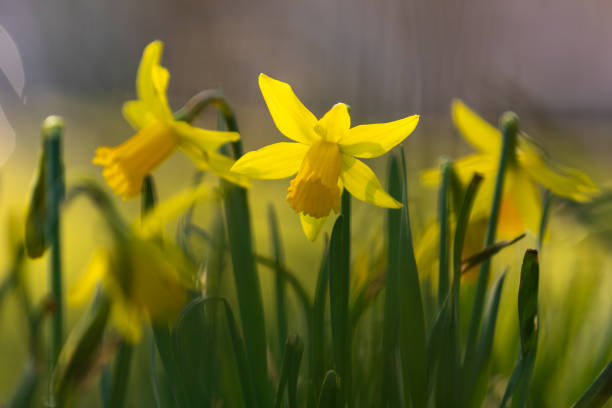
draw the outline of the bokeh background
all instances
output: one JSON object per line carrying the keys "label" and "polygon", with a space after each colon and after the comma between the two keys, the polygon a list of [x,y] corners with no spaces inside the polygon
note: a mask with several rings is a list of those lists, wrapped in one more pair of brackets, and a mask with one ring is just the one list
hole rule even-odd
{"label": "bokeh background", "polygon": [[[257,85],[257,75],[261,72],[290,83],[305,105],[319,116],[339,100],[351,104],[353,124],[389,121],[415,113],[422,114],[418,130],[405,142],[418,225],[424,226],[433,215],[432,192],[421,190],[416,183],[418,171],[436,164],[436,158],[443,154],[456,158],[470,150],[453,130],[448,109],[452,98],[460,97],[493,123],[502,111],[512,109],[520,115],[525,130],[540,141],[557,160],[587,171],[600,185],[607,186],[612,137],[612,4],[605,0],[517,0],[508,2],[429,0],[197,1],[135,0],[131,1],[0,0],[0,24],[12,37],[19,49],[26,77],[23,99],[16,94],[8,80],[0,74],[0,104],[16,135],[15,151],[0,169],[0,215],[23,210],[38,157],[40,121],[49,114],[60,114],[66,119],[65,155],[69,178],[87,174],[101,180],[100,171],[90,163],[96,146],[118,144],[133,133],[120,115],[122,102],[135,97],[134,82],[143,47],[156,38],[166,42],[163,63],[171,73],[169,101],[175,109],[201,89],[221,88],[236,110],[246,151],[282,139],[268,114]],[[280,214],[289,254],[316,261],[321,246],[308,243],[299,230],[299,222],[282,199],[288,182],[255,183],[254,190],[259,199],[252,200],[255,226],[262,252],[269,250],[265,225],[265,206],[272,200]],[[85,203],[76,203],[65,217],[66,248],[73,248],[66,261],[69,274],[66,284],[69,288],[87,260],[91,247],[103,237],[102,226]],[[21,332],[21,325],[6,307],[0,314],[0,393],[2,401],[16,383],[25,347],[4,333]],[[191,182],[193,169],[189,161],[177,154],[156,172],[162,197]],[[371,222],[370,213],[383,213],[357,203],[356,232],[372,235],[372,224],[382,224],[382,215]],[[44,262],[33,263],[32,288],[40,296],[45,290]],[[312,262],[294,262],[307,287],[313,287]],[[139,203],[128,202],[121,205],[127,215],[135,214]],[[215,126],[214,116],[202,118],[202,125]],[[384,174],[384,161],[368,162]],[[611,272],[609,258],[597,266]],[[18,368],[7,371],[5,361]],[[83,218],[91,219],[91,225],[84,225]]]}

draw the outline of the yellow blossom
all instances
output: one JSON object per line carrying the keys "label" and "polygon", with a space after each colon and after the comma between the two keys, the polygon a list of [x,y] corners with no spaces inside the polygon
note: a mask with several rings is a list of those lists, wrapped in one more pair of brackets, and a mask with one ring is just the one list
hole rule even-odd
{"label": "yellow blossom", "polygon": [[182,121],[176,121],[168,104],[166,93],[170,73],[160,64],[163,48],[162,42],[154,41],[145,48],[138,70],[136,85],[138,100],[128,101],[123,105],[123,116],[138,133],[117,147],[98,147],[92,163],[104,166],[103,175],[107,184],[125,200],[139,195],[144,177],[156,168],[178,148],[184,151],[194,162],[198,168],[210,171],[234,183],[247,187],[249,182],[248,178],[229,172],[234,160],[215,151],[222,145],[239,139],[239,133],[201,129]]}
{"label": "yellow blossom", "polygon": [[[578,170],[551,161],[539,147],[525,133],[519,133],[517,138],[513,143],[514,147],[506,169],[503,194],[501,203],[498,230],[499,238],[514,238],[526,229],[534,233],[538,231],[542,210],[541,200],[538,185],[542,186],[558,196],[581,202],[589,201],[599,193],[599,189],[586,174]],[[474,204],[474,214],[488,214],[491,205],[502,142],[502,136],[499,130],[484,120],[459,100],[454,100],[452,104],[452,118],[461,135],[479,152],[454,161],[454,169],[464,184],[468,182],[475,171],[485,175],[479,195]],[[423,183],[430,186],[438,185],[440,181],[440,173],[438,169],[425,170],[421,175]]]}
{"label": "yellow blossom", "polygon": [[297,175],[290,183],[286,199],[294,210],[300,214],[302,226],[307,237],[314,241],[330,211],[339,212],[341,191],[345,188],[355,197],[382,207],[398,208],[402,205],[386,193],[373,171],[358,158],[373,158],[382,155],[401,142],[415,129],[419,119],[417,114],[397,121],[381,124],[362,125],[351,128],[348,106],[343,103],[336,104],[319,120],[302,104],[288,84],[260,74],[259,85],[273,120],[280,132],[296,143],[286,142],[276,143],[246,154],[235,163],[231,170],[253,178],[266,179],[279,179]]}
{"label": "yellow blossom", "polygon": [[117,329],[128,341],[135,343],[139,341],[142,335],[142,322],[149,320],[159,323],[173,324],[187,300],[187,277],[186,266],[177,251],[170,251],[166,248],[162,249],[157,243],[131,234],[123,243],[117,242],[114,248],[110,249],[105,248],[99,249],[94,253],[82,278],[70,291],[68,299],[69,304],[82,304],[89,300],[98,283],[102,282],[102,288],[111,301],[111,319]]}

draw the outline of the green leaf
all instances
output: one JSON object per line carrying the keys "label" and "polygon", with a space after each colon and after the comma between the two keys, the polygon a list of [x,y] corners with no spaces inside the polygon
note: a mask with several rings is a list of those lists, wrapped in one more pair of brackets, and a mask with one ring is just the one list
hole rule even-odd
{"label": "green leaf", "polygon": [[297,382],[302,354],[303,354],[304,346],[299,336],[293,335],[287,339],[284,352],[280,378],[276,397],[275,408],[281,408],[285,389],[288,385],[288,392],[289,408],[297,408]]}
{"label": "green leaf", "polygon": [[604,406],[608,400],[612,397],[612,360],[603,370],[580,398],[571,408],[598,408]]}
{"label": "green leaf", "polygon": [[[192,346],[203,340],[200,338],[193,338],[194,320],[204,324],[201,319],[205,318],[203,306],[211,302],[221,302],[224,308],[233,352],[239,377],[243,400],[246,406],[258,407],[257,396],[254,389],[254,382],[251,376],[244,344],[239,332],[233,312],[224,298],[198,297],[186,305],[178,318],[175,333],[175,353],[178,358],[183,380],[188,381],[187,388],[193,406],[202,406],[209,397],[205,390],[197,390],[198,384],[202,386],[201,382],[203,372],[212,368],[206,363],[210,360],[211,356],[201,352],[198,348]],[[194,401],[195,393],[201,393],[198,398]],[[186,367],[187,363],[192,367]]]}
{"label": "green leaf", "polygon": [[474,267],[484,262],[488,262],[492,257],[503,249],[510,246],[524,238],[527,234],[523,233],[522,234],[511,240],[500,241],[488,246],[483,250],[465,259],[461,265],[461,273],[463,274],[467,272]]}
{"label": "green leaf", "polygon": [[448,234],[449,230],[448,223],[448,200],[449,180],[452,176],[452,162],[448,159],[443,159],[441,165],[442,182],[441,183],[438,196],[438,217],[440,230],[439,235],[439,264],[438,287],[438,305],[441,306],[448,293],[449,287],[449,241]]}
{"label": "green leaf", "polygon": [[[275,280],[275,298],[276,302],[278,342],[279,349],[287,342],[287,318],[285,284],[284,280],[278,273]],[[278,265],[284,265],[284,257],[277,217],[273,206],[269,204],[268,211],[268,218],[272,247],[272,251],[275,262]]]}
{"label": "green leaf", "polygon": [[[251,225],[247,191],[222,179],[221,183],[224,194],[224,205],[227,235],[232,263],[240,315],[246,348],[246,353],[255,387],[258,403],[262,407],[268,407],[272,404],[267,366],[267,351],[264,312],[260,284],[255,265],[255,258],[253,252]],[[231,109],[227,104],[221,111],[228,131],[239,131]],[[232,144],[234,158],[238,159],[243,151],[239,141]],[[220,130],[226,130],[220,125]]]}
{"label": "green leaf", "polygon": [[[340,215],[337,219],[334,225],[330,242],[329,261],[330,259],[329,282],[330,308],[334,365],[338,374],[343,378],[350,375],[350,332],[348,306],[349,298],[349,280],[348,265],[346,265],[345,250],[346,241],[345,240],[344,215]],[[341,400],[343,401],[350,396],[350,394],[347,382],[344,381],[341,394]]]}
{"label": "green leaf", "polygon": [[520,338],[520,355],[499,407],[504,407],[512,396],[512,408],[519,408],[525,406],[528,394],[528,390],[536,357],[538,336],[538,300],[539,270],[538,251],[530,248],[525,254],[521,270],[518,298],[518,307]]}
{"label": "green leaf", "polygon": [[340,400],[341,381],[340,378],[334,370],[329,370],[325,376],[323,383],[321,387],[321,391],[319,397],[318,408],[337,408]]}
{"label": "green leaf", "polygon": [[324,349],[325,351],[325,312],[327,292],[328,288],[330,263],[329,256],[329,243],[326,235],[323,249],[323,253],[317,279],[312,311],[312,329],[310,335],[310,372],[309,407],[314,406],[315,401],[319,394],[319,386],[323,381],[325,362]]}
{"label": "green leaf", "polygon": [[399,324],[399,343],[403,374],[405,395],[410,397],[413,407],[425,407],[427,400],[427,374],[426,337],[423,306],[416,260],[414,254],[408,208],[406,170],[405,157],[402,149],[402,172],[404,176],[402,184],[402,215],[400,233],[400,264],[402,268],[399,280],[400,294],[400,308],[401,316]]}
{"label": "green leaf", "polygon": [[[401,271],[400,262],[400,231],[402,219],[402,212],[398,209],[388,209],[387,214],[387,263],[383,327],[383,344],[382,348],[383,356],[381,363],[382,379],[380,395],[382,406],[400,407],[400,385],[396,374],[398,371],[396,366],[397,361],[396,357],[398,340],[398,323],[401,317],[400,304],[400,288],[399,284]],[[389,194],[399,202],[402,198],[402,176],[396,155],[390,158],[388,188]]]}

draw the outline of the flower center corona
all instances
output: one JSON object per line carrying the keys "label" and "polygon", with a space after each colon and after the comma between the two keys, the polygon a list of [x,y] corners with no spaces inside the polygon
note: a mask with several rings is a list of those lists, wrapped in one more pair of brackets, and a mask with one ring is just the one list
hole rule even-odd
{"label": "flower center corona", "polygon": [[114,191],[125,199],[131,198],[139,194],[144,177],[152,171],[170,155],[178,144],[178,139],[171,127],[162,122],[155,122],[145,127],[132,137],[120,145],[112,148],[108,147],[98,147],[93,163],[104,166],[103,175],[107,183]]}
{"label": "flower center corona", "polygon": [[338,144],[325,141],[318,141],[310,147],[295,178],[290,183],[286,199],[295,211],[312,217],[319,218],[327,216],[332,209],[338,214],[340,205],[340,190],[338,186],[338,181],[341,168],[342,158]]}

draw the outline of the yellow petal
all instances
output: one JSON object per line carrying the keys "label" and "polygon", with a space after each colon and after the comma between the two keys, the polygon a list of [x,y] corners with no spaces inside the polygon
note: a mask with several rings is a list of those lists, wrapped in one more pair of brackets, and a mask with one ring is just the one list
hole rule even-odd
{"label": "yellow petal", "polygon": [[137,131],[145,127],[155,121],[156,119],[154,114],[144,102],[140,100],[132,100],[123,104],[122,113],[127,122],[131,125],[133,129]]}
{"label": "yellow petal", "polygon": [[347,134],[340,140],[341,151],[356,157],[365,158],[372,158],[377,157],[385,153],[400,143],[413,132],[417,125],[419,120],[419,115],[413,115],[403,119],[387,123],[364,125],[357,126],[349,130]]}
{"label": "yellow petal", "polygon": [[[464,157],[453,162],[453,169],[463,184],[469,183],[474,173],[481,173],[485,178],[485,180],[494,179],[497,171],[497,166],[496,159],[492,156],[481,154],[475,154]],[[420,175],[421,181],[424,185],[431,187],[437,186],[441,181],[440,168],[433,168],[422,171]]]}
{"label": "yellow petal", "polygon": [[249,177],[230,170],[235,163],[235,161],[225,155],[215,152],[208,152],[206,162],[209,169],[218,176],[232,183],[245,188],[250,188],[251,184],[251,181]]}
{"label": "yellow petal", "polygon": [[161,119],[172,120],[172,114],[168,105],[166,95],[166,91],[169,78],[169,72],[159,64],[163,50],[163,43],[160,41],[154,41],[145,48],[138,70],[136,83],[138,96],[148,107],[153,112]]}
{"label": "yellow petal", "polygon": [[88,266],[82,277],[70,290],[67,297],[68,304],[75,306],[83,304],[90,300],[95,289],[98,284],[105,276],[109,267],[109,255],[107,251],[103,250],[98,250],[93,254]]}
{"label": "yellow petal", "polygon": [[457,99],[452,102],[452,115],[455,125],[466,140],[475,147],[481,151],[491,154],[499,154],[501,150],[501,134],[498,129],[488,123],[469,108],[461,101]]}
{"label": "yellow petal", "polygon": [[362,162],[348,155],[343,155],[341,177],[345,188],[354,196],[359,200],[366,201],[381,207],[392,208],[401,208],[402,204],[397,201],[387,194],[380,182],[372,170]]}
{"label": "yellow petal", "polygon": [[264,74],[260,74],[259,79],[259,84],[262,94],[267,105],[273,120],[281,133],[292,140],[303,143],[309,144],[319,139],[314,130],[317,120],[315,116],[303,105],[294,93],[290,85],[286,83],[271,78]]}
{"label": "yellow petal", "polygon": [[208,185],[200,184],[199,186],[187,188],[158,204],[144,217],[136,227],[142,237],[151,237],[161,233],[167,224],[182,214],[190,207],[200,201],[213,199],[218,196]]}
{"label": "yellow petal", "polygon": [[298,170],[310,146],[301,143],[281,142],[264,147],[258,150],[249,152],[236,161],[231,170],[238,173],[246,175],[253,178],[264,179],[279,179],[289,177],[295,174]]}
{"label": "yellow petal", "polygon": [[533,145],[528,141],[523,138],[519,138],[519,145],[517,155],[518,160],[520,164],[531,177],[540,184],[558,196],[565,197],[580,202],[590,201],[594,197],[599,194],[599,189],[586,174],[576,169],[560,165],[549,160]]}
{"label": "yellow petal", "polygon": [[207,151],[211,150],[213,151],[217,149],[221,146],[227,143],[236,141],[240,139],[239,133],[235,132],[211,130],[203,129],[193,126],[186,122],[180,121],[174,121],[171,125],[172,127],[179,136],[179,143],[182,145],[188,144],[197,148]]}
{"label": "yellow petal", "polygon": [[350,116],[347,105],[343,103],[337,103],[320,119],[315,128],[315,131],[325,140],[331,142],[337,142],[342,139],[349,129],[350,127]]}
{"label": "yellow petal", "polygon": [[498,237],[501,239],[511,239],[524,232],[526,229],[537,235],[542,212],[540,195],[537,187],[528,174],[521,169],[516,167],[509,167],[505,175],[504,190],[502,198],[498,224]]}
{"label": "yellow petal", "polygon": [[307,238],[311,241],[315,241],[318,236],[328,217],[328,216],[323,217],[319,218],[315,218],[304,214],[300,214],[300,219],[303,230]]}
{"label": "yellow petal", "polygon": [[136,304],[123,300],[115,299],[113,301],[111,313],[111,320],[117,329],[128,342],[135,344],[139,342],[142,337],[142,327],[143,321],[146,317]]}

